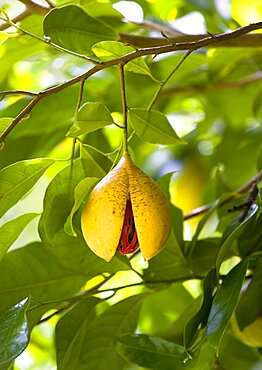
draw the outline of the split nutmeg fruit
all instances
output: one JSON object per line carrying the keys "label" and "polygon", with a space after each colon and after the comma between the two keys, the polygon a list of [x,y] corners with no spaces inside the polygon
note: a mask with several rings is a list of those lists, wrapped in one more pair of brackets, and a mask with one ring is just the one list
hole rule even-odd
{"label": "split nutmeg fruit", "polygon": [[100,257],[107,261],[111,260],[117,250],[121,254],[133,253],[139,246],[144,260],[148,260],[157,254],[163,247],[169,236],[171,228],[171,213],[168,201],[156,183],[133,163],[128,154],[125,154],[114,169],[107,174],[95,187],[92,191],[83,209],[81,220],[82,231],[86,242],[92,251]]}

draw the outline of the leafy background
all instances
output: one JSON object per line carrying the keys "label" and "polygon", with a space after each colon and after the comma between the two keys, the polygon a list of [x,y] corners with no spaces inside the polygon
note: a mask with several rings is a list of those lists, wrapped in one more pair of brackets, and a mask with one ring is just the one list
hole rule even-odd
{"label": "leafy background", "polygon": [[[147,264],[137,255],[133,259],[117,256],[108,264],[91,252],[82,239],[79,221],[83,202],[96,182],[108,172],[117,158],[117,150],[121,144],[122,131],[113,122],[121,124],[122,110],[118,67],[105,68],[85,81],[81,109],[76,112],[80,84],[72,85],[56,93],[45,96],[5,139],[0,155],[0,226],[0,369],[142,369],[202,369],[249,370],[262,368],[261,349],[246,346],[234,334],[230,321],[235,309],[241,329],[251,323],[262,313],[261,270],[261,203],[259,195],[243,221],[239,220],[243,211],[229,213],[228,209],[243,202],[249,190],[248,186],[241,192],[235,192],[261,171],[262,156],[261,103],[261,47],[202,48],[191,54],[168,81],[159,95],[149,115],[147,110],[160,82],[167,78],[185,52],[175,52],[160,56],[135,59],[125,66],[125,72],[131,154],[136,164],[158,181],[173,205],[173,230],[164,250]],[[117,42],[122,34],[162,38],[160,30],[171,37],[182,32],[188,34],[221,33],[261,20],[262,10],[260,2],[253,0],[197,1],[147,1],[125,2],[85,0],[77,1],[56,1],[51,2],[57,8],[46,16],[47,11],[31,11],[19,24],[23,30],[41,38],[46,37],[44,42],[13,27],[0,32],[0,91],[41,91],[58,85],[84,72],[94,66],[91,62],[71,53],[83,54],[95,60],[108,61],[134,51],[134,47]],[[0,133],[33,98],[22,93],[1,93]],[[29,9],[31,1],[0,1],[0,5],[11,18],[24,11],[24,3]],[[205,215],[190,217],[191,211],[205,204],[213,204]],[[72,145],[80,135],[81,143],[77,139],[74,164],[70,165]],[[136,21],[123,19],[131,14],[130,6],[136,6]],[[48,7],[48,2],[42,1],[42,7]],[[71,54],[60,48],[70,49]],[[61,48],[53,47],[50,41]]]}

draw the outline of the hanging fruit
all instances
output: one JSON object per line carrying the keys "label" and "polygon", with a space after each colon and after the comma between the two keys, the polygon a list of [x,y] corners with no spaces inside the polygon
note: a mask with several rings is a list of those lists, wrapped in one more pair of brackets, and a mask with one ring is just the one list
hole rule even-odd
{"label": "hanging fruit", "polygon": [[157,184],[134,164],[128,154],[125,154],[114,169],[107,174],[95,187],[92,191],[83,209],[81,220],[82,231],[86,242],[92,251],[100,257],[107,261],[111,260],[117,250],[120,254],[127,254],[132,253],[140,247],[141,253],[145,260],[148,260],[157,254],[164,246],[169,236],[171,228],[171,213],[168,201]]}

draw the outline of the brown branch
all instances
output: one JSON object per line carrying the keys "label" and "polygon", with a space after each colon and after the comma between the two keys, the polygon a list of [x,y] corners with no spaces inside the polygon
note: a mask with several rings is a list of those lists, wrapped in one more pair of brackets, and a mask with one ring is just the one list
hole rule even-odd
{"label": "brown branch", "polygon": [[247,192],[251,187],[254,183],[259,183],[262,179],[262,169],[257,175],[252,178],[246,183],[237,189],[225,199],[220,204],[218,199],[214,202],[210,204],[204,205],[193,210],[187,214],[184,215],[184,220],[187,220],[200,215],[207,212],[215,203],[219,203],[219,207],[227,203],[235,198],[236,196],[241,195]]}
{"label": "brown branch", "polygon": [[217,45],[220,43],[235,39],[255,30],[262,28],[262,22],[260,22],[241,27],[238,29],[228,33],[217,35],[214,39],[213,35],[197,41],[173,44],[149,48],[138,49],[125,55],[96,65],[92,67],[87,71],[82,74],[71,79],[57,86],[50,88],[39,93],[37,95],[28,105],[14,120],[0,136],[0,142],[2,142],[24,116],[29,113],[34,106],[43,98],[50,95],[58,92],[81,81],[81,80],[86,79],[100,71],[111,66],[121,65],[145,55],[157,55],[169,52],[183,50],[196,50],[209,45]]}
{"label": "brown branch", "polygon": [[[208,35],[184,35],[175,37],[167,38],[162,37],[162,38],[155,37],[155,38],[143,36],[133,35],[123,33],[119,33],[120,37],[118,41],[122,42],[128,45],[131,45],[138,48],[142,48],[157,47],[167,45],[171,42],[174,44],[178,43],[182,43],[195,42],[203,39],[208,37]],[[258,34],[243,35],[241,38],[224,40],[223,42],[219,42],[215,47],[258,47],[262,46],[262,34],[258,33]],[[220,35],[213,35],[213,39],[221,36],[221,33]],[[207,44],[206,47],[213,47],[213,44]]]}
{"label": "brown branch", "polygon": [[220,90],[225,89],[236,88],[246,86],[248,85],[256,82],[262,80],[262,72],[258,72],[253,74],[247,77],[240,80],[220,82],[216,82],[212,84],[197,84],[193,85],[185,86],[172,87],[163,91],[161,94],[162,97],[167,96],[169,96],[178,93],[188,93],[198,91],[202,91],[200,92],[206,91],[210,89]]}

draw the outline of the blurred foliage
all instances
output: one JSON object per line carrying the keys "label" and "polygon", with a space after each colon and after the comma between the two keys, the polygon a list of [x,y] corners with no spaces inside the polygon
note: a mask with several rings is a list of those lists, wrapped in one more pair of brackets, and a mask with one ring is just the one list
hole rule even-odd
{"label": "blurred foliage", "polygon": [[[186,52],[175,52],[137,58],[125,65],[125,83],[128,113],[129,151],[136,164],[158,181],[172,203],[173,229],[164,249],[149,262],[144,262],[138,252],[130,258],[116,255],[109,264],[93,254],[84,241],[81,232],[80,217],[83,204],[93,186],[112,168],[121,155],[123,114],[118,67],[112,66],[97,71],[83,83],[70,83],[52,94],[47,91],[73,79],[99,64],[133,52],[135,47],[118,42],[120,33],[150,38],[163,36],[170,37],[186,34],[223,33],[262,19],[262,2],[255,0],[209,0],[138,0],[134,1],[96,0],[41,0],[36,6],[30,1],[0,1],[0,98],[0,135],[40,91],[45,95],[9,133],[0,147],[0,311],[0,370],[88,369],[93,370],[180,369],[191,370],[257,370],[262,368],[262,349],[250,347],[235,334],[230,323],[232,316],[242,330],[262,316],[261,262],[262,258],[262,219],[260,194],[262,155],[262,91],[261,87],[262,67],[261,47],[212,47],[199,49],[187,57],[176,72],[172,72]],[[22,13],[17,26],[4,29],[7,18],[14,19]],[[163,89],[156,95],[162,80]]]}

